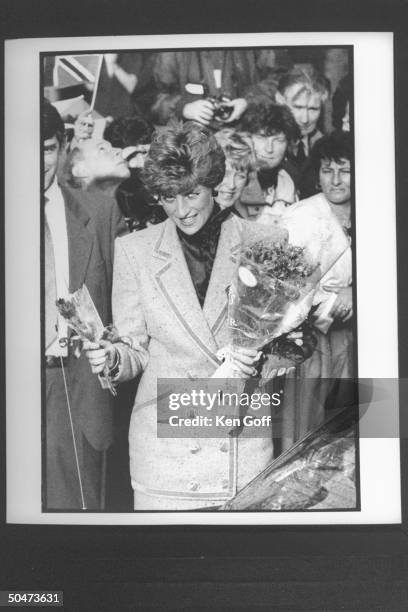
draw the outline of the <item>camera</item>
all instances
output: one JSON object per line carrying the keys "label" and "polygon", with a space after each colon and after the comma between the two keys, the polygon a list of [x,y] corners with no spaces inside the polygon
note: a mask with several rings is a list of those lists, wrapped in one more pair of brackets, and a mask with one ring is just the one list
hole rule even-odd
{"label": "camera", "polygon": [[226,103],[232,102],[230,98],[221,94],[217,96],[213,96],[206,98],[214,105],[214,118],[223,121],[227,120],[231,116],[233,109],[232,107],[226,105]]}

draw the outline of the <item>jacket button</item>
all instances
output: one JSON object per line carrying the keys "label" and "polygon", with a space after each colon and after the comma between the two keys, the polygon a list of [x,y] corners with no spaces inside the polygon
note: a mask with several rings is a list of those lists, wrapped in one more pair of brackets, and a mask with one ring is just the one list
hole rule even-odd
{"label": "jacket button", "polygon": [[199,443],[197,442],[192,442],[189,449],[191,451],[189,452],[194,454],[200,451],[201,449],[201,447]]}
{"label": "jacket button", "polygon": [[222,482],[222,488],[223,490],[227,490],[229,487],[229,480],[227,479],[223,479]]}
{"label": "jacket button", "polygon": [[195,491],[199,489],[199,484],[197,482],[193,481],[191,481],[188,485],[189,490],[191,491]]}
{"label": "jacket button", "polygon": [[229,445],[227,441],[224,441],[220,444],[219,449],[220,451],[226,453],[224,452],[228,452],[229,448]]}

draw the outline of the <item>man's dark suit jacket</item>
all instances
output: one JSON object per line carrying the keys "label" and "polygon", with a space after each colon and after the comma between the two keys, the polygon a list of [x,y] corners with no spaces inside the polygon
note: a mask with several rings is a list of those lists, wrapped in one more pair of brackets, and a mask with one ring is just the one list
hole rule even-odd
{"label": "man's dark suit jacket", "polygon": [[117,236],[121,236],[129,232],[125,219],[115,199],[96,188],[85,190],[63,186],[61,188],[66,197],[77,202],[82,207],[92,220],[91,226],[96,235],[105,265],[107,284],[107,289],[109,293],[109,301],[107,315],[111,324],[110,307],[110,299],[114,253],[114,242]]}
{"label": "man's dark suit jacket", "polygon": [[[61,188],[65,203],[69,254],[69,274],[70,292],[77,290],[84,283],[87,287],[104,324],[110,324],[110,310],[112,266],[110,260],[106,261],[104,257],[104,249],[96,230],[95,223],[91,216],[84,208],[81,202],[82,193],[62,186]],[[105,450],[112,442],[112,399],[109,391],[102,389],[97,376],[92,373],[87,359],[83,355],[78,359],[70,356],[69,361],[70,378],[75,382],[71,386],[71,406],[74,414],[78,419],[79,426],[89,442],[96,450]]]}
{"label": "man's dark suit jacket", "polygon": [[[71,349],[64,368],[45,368],[46,425],[45,430],[46,468],[43,491],[45,510],[78,510],[82,508],[94,510],[104,509],[105,476],[104,471],[104,451],[111,445],[113,436],[112,415],[112,397],[108,389],[102,389],[97,376],[92,373],[88,360],[83,354],[77,359]],[[93,219],[81,204],[76,191],[61,186],[65,206],[68,246],[69,270],[69,289],[71,293],[86,284],[104,325],[111,323],[110,311],[111,275]],[[64,376],[66,380],[68,396],[65,387]]]}

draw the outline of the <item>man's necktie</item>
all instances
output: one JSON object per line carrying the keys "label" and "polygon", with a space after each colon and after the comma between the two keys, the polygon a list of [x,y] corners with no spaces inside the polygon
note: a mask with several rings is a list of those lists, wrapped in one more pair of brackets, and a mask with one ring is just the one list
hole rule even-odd
{"label": "man's necktie", "polygon": [[45,345],[47,350],[57,337],[56,327],[57,319],[57,310],[55,302],[57,298],[56,285],[56,277],[55,268],[54,251],[51,234],[46,217],[45,218],[45,227],[44,231],[45,249]]}
{"label": "man's necktie", "polygon": [[296,157],[298,163],[302,165],[306,158],[305,150],[305,146],[303,141],[301,139],[298,144],[297,156]]}

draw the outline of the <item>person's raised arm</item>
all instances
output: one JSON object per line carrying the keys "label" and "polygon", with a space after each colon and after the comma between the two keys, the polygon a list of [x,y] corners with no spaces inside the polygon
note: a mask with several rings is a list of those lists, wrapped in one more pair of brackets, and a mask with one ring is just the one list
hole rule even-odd
{"label": "person's raised arm", "polygon": [[107,68],[108,75],[112,78],[116,78],[123,88],[131,95],[135,89],[138,82],[138,78],[136,74],[128,72],[118,64],[118,54],[105,54],[105,60]]}

